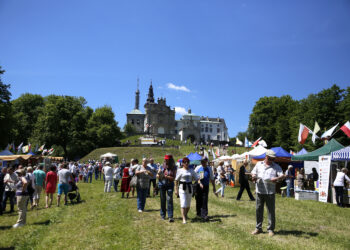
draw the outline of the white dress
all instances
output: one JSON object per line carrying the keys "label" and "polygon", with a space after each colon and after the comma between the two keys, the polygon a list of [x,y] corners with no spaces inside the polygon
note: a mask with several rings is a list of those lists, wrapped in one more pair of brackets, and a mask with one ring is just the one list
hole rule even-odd
{"label": "white dress", "polygon": [[190,207],[193,190],[192,185],[192,180],[198,181],[198,177],[196,173],[195,173],[193,169],[189,169],[187,170],[183,168],[182,168],[177,171],[177,174],[175,180],[180,182],[179,191],[180,200],[180,204],[181,208],[186,208]]}

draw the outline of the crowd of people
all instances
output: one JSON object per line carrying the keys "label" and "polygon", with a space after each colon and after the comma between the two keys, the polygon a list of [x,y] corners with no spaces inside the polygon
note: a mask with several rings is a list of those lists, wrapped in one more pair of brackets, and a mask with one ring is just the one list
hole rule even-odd
{"label": "crowd of people", "polygon": [[42,194],[45,193],[46,197],[45,202],[45,208],[51,208],[57,188],[57,206],[60,206],[61,196],[64,195],[64,204],[67,205],[68,201],[68,193],[76,187],[75,182],[78,181],[78,176],[74,168],[76,165],[63,162],[59,163],[53,163],[46,169],[44,169],[44,165],[40,164],[36,166],[31,166],[17,165],[1,168],[0,177],[0,216],[6,211],[7,203],[9,203],[10,207],[9,213],[15,213],[15,204],[17,204],[18,214],[18,221],[12,226],[15,228],[23,226],[26,224],[27,209],[30,204],[30,209],[34,209],[39,207],[39,202]]}
{"label": "crowd of people", "polygon": [[[180,165],[176,163],[172,155],[165,155],[163,164],[155,164],[152,158],[143,158],[140,164],[137,158],[127,162],[123,159],[121,164],[117,163],[113,164],[113,159],[104,159],[100,161],[89,160],[88,164],[82,164],[78,162],[64,162],[51,164],[50,169],[44,169],[43,165],[25,167],[21,165],[1,169],[0,178],[0,216],[5,212],[8,200],[10,205],[10,213],[13,213],[17,196],[18,219],[14,227],[19,227],[25,225],[27,208],[30,204],[31,209],[38,207],[41,194],[46,191],[45,208],[51,208],[57,188],[57,206],[60,206],[61,198],[64,193],[64,205],[68,202],[67,195],[77,182],[91,183],[94,175],[95,180],[104,180],[104,193],[110,193],[113,185],[114,192],[121,192],[121,198],[129,198],[129,193],[133,197],[137,194],[137,209],[140,214],[145,211],[147,197],[159,195],[160,203],[160,216],[163,221],[167,218],[170,223],[174,222],[174,211],[173,199],[174,193],[180,200],[181,213],[183,225],[188,222],[188,214],[193,196],[196,202],[196,217],[204,221],[208,221],[208,200],[211,184],[213,193],[218,197],[223,197],[226,186],[235,182],[234,175],[234,170],[230,164],[221,161],[216,168],[206,157],[202,158],[198,166],[190,165],[190,161],[187,157],[183,158]],[[262,230],[264,207],[266,203],[268,215],[268,231],[270,236],[274,236],[275,222],[275,203],[276,183],[285,179],[287,187],[287,197],[291,196],[291,190],[295,176],[290,165],[284,174],[279,165],[274,162],[275,152],[268,149],[264,160],[257,163],[251,172],[247,171],[248,162],[246,161],[239,167],[239,179],[240,189],[235,200],[239,202],[245,189],[251,201],[256,201],[256,227],[252,234],[260,234]],[[344,187],[344,181],[350,181],[346,174],[346,168],[338,173],[335,184],[338,205],[342,205],[340,201],[342,197],[337,187]],[[256,198],[252,195],[248,179],[256,183]],[[302,168],[296,176],[301,188],[304,174]],[[216,191],[216,185],[221,187]],[[318,178],[315,172],[313,177]]]}

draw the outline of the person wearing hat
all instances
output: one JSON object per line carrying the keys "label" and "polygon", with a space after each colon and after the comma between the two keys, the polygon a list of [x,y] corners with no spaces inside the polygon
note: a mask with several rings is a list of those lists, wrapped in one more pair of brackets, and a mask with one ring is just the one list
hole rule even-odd
{"label": "person wearing hat", "polygon": [[18,180],[18,176],[17,175],[14,171],[14,169],[13,167],[9,167],[7,170],[7,172],[4,178],[5,191],[4,196],[2,202],[3,202],[2,207],[3,211],[7,210],[6,209],[6,205],[8,198],[10,202],[10,213],[14,212],[14,207],[16,200],[16,188],[15,184],[16,184]]}
{"label": "person wearing hat", "polygon": [[16,194],[17,200],[18,214],[18,218],[17,222],[13,227],[13,228],[17,228],[25,225],[26,224],[26,220],[27,204],[29,198],[29,194],[27,188],[28,184],[28,180],[25,177],[25,173],[24,169],[17,169],[16,173],[18,177],[18,182],[14,185],[16,185]]}
{"label": "person wearing hat", "polygon": [[273,236],[275,227],[275,199],[276,183],[284,178],[283,172],[280,166],[274,162],[276,156],[274,150],[267,150],[266,155],[264,161],[258,162],[252,171],[252,177],[253,181],[256,181],[256,193],[257,197],[256,202],[256,229],[251,234],[256,235],[262,233],[262,228],[264,208],[264,204],[265,202],[267,207],[268,213],[268,228],[269,236]]}
{"label": "person wearing hat", "polygon": [[105,184],[104,188],[104,192],[111,192],[111,189],[113,181],[113,168],[111,166],[110,162],[106,162],[102,170],[103,175],[104,173]]}
{"label": "person wearing hat", "polygon": [[293,172],[293,166],[291,165],[289,165],[288,168],[285,173],[287,188],[287,197],[291,197],[291,189],[293,188],[294,184],[294,176],[292,170]]}
{"label": "person wearing hat", "polygon": [[160,193],[160,199],[161,207],[160,214],[162,219],[164,220],[166,215],[166,210],[168,213],[169,222],[174,222],[173,215],[173,202],[174,182],[177,170],[174,159],[173,159],[172,155],[165,155],[164,160],[163,166],[159,168],[157,175],[157,177],[159,180],[158,185]]}
{"label": "person wearing hat", "polygon": [[195,171],[198,177],[198,182],[196,188],[196,193],[195,197],[196,201],[196,209],[197,217],[201,217],[203,220],[207,221],[209,220],[208,215],[208,202],[209,186],[210,182],[211,182],[213,186],[213,191],[215,195],[216,191],[215,182],[214,176],[212,170],[208,165],[208,160],[205,156],[201,161],[201,165],[196,167]]}

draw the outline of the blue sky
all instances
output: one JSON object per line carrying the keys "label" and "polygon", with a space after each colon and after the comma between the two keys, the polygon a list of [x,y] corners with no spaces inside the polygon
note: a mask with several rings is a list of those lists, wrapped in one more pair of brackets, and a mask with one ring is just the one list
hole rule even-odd
{"label": "blue sky", "polygon": [[[2,78],[4,83],[10,83],[13,100],[26,92],[47,95],[51,94],[81,96],[85,97],[89,106],[95,108],[106,104],[112,106],[120,126],[124,126],[127,112],[133,109],[137,78],[140,77],[141,105],[143,109],[151,78],[154,86],[155,97],[166,97],[168,105],[186,109],[191,108],[193,113],[204,116],[225,118],[231,138],[248,127],[249,116],[256,101],[262,96],[279,96],[289,94],[295,99],[300,99],[336,84],[343,88],[350,86],[350,1],[345,0],[285,1],[212,1],[205,0],[191,1],[170,0],[148,1],[114,1],[63,0],[59,1],[35,0],[1,0],[0,5],[1,38],[0,43],[0,64],[6,71]],[[185,87],[177,90],[167,86]]]}

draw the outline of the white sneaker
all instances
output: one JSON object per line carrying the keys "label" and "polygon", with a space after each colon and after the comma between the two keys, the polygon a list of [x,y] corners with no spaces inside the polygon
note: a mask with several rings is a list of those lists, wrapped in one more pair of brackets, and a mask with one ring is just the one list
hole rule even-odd
{"label": "white sneaker", "polygon": [[139,214],[140,213],[144,212],[142,210],[138,210]]}
{"label": "white sneaker", "polygon": [[19,223],[15,223],[17,224],[13,225],[13,228],[16,228],[24,226],[24,224]]}

